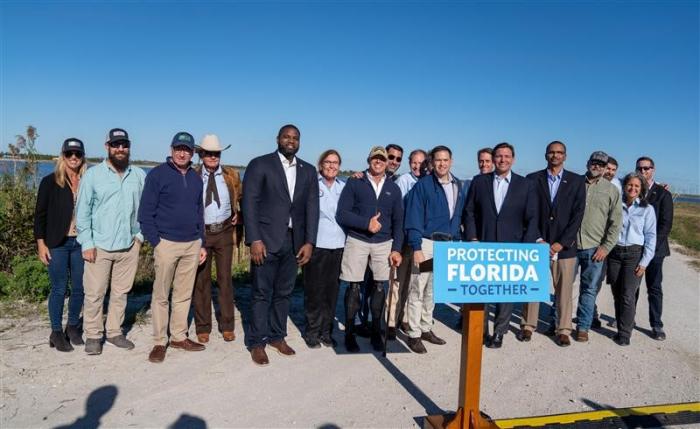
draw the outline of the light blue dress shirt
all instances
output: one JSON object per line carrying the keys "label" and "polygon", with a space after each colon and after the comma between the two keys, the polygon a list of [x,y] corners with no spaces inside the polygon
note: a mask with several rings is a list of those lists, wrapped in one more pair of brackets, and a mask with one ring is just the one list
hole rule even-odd
{"label": "light blue dress shirt", "polygon": [[402,198],[406,199],[405,198],[408,193],[417,182],[419,178],[415,177],[411,171],[402,175],[397,179],[396,183],[400,190],[401,190]]}
{"label": "light blue dress shirt", "polygon": [[338,224],[336,220],[336,215],[339,198],[345,183],[336,178],[331,187],[328,187],[323,177],[319,173],[318,177],[319,183],[319,196],[320,200],[319,209],[319,225],[316,243],[316,247],[326,249],[336,249],[344,247],[346,238],[344,231]]}
{"label": "light blue dress shirt", "polygon": [[552,175],[548,169],[547,171],[548,185],[549,187],[551,202],[553,202],[556,196],[559,187],[561,183],[563,169],[556,175]]}
{"label": "light blue dress shirt", "polygon": [[76,225],[78,232],[77,240],[85,251],[96,247],[108,251],[124,250],[130,248],[135,238],[142,242],[143,238],[137,216],[146,175],[141,168],[129,165],[121,176],[117,172],[106,160],[96,166],[89,168],[81,180],[76,207]]}
{"label": "light blue dress shirt", "polygon": [[499,213],[508,191],[509,185],[512,177],[512,173],[510,170],[504,178],[494,173],[493,189],[494,193],[494,197],[497,213]]}
{"label": "light blue dress shirt", "polygon": [[640,245],[644,246],[644,250],[642,258],[639,265],[647,267],[654,255],[656,243],[656,216],[652,205],[648,205],[644,207],[639,205],[639,199],[636,199],[632,205],[623,204],[622,217],[622,226],[618,240],[617,245],[621,246]]}
{"label": "light blue dress shirt", "polygon": [[[217,170],[213,173],[215,180],[221,206],[220,208],[212,198],[212,203],[205,207],[204,212],[205,225],[209,225],[222,223],[229,219],[232,214],[230,198],[227,186],[223,176],[223,171],[220,165]],[[203,201],[205,205],[208,182],[212,175],[203,166],[202,170],[203,192]]]}

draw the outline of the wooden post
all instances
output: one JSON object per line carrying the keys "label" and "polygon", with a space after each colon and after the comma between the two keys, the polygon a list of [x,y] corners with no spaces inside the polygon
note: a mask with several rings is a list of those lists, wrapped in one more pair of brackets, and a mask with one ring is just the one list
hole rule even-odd
{"label": "wooden post", "polygon": [[482,416],[479,409],[483,336],[483,326],[485,314],[485,304],[463,304],[462,309],[463,322],[462,331],[462,345],[460,366],[459,391],[459,407],[456,413],[452,415],[439,415],[426,417],[424,427],[432,428],[467,429],[479,429],[496,428],[493,422]]}

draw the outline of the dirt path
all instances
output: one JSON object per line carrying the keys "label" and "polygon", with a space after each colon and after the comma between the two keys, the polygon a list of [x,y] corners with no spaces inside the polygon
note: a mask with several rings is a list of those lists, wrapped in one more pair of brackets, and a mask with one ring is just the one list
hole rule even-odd
{"label": "dirt path", "polygon": [[[74,426],[83,427],[166,427],[189,428],[221,427],[415,427],[423,415],[456,408],[460,335],[451,328],[458,316],[454,308],[439,305],[435,332],[449,342],[446,346],[428,346],[429,354],[421,356],[410,353],[402,341],[392,343],[388,360],[371,351],[367,340],[361,340],[362,354],[346,355],[344,348],[308,350],[299,336],[301,294],[296,293],[289,328],[289,342],[299,352],[293,359],[270,353],[271,365],[262,369],[253,365],[242,343],[242,331],[234,343],[226,343],[216,334],[205,351],[196,354],[169,349],[165,363],[158,365],[146,362],[150,346],[150,324],[135,324],[128,335],[138,345],[134,351],[123,351],[106,345],[102,356],[86,356],[80,348],[72,353],[58,353],[48,348],[48,322],[38,317],[21,320],[0,320],[1,383],[0,424],[1,428]],[[519,343],[512,333],[507,335],[502,350],[485,349],[482,383],[482,410],[494,418],[499,418],[700,400],[700,275],[688,267],[687,258],[677,253],[666,261],[664,319],[669,337],[665,343],[652,340],[645,333],[648,329],[646,295],[643,285],[638,308],[637,327],[630,347],[622,348],[612,342],[613,326],[591,334],[591,342],[560,349],[547,337],[537,334],[530,343]],[[606,287],[597,300],[607,321],[612,320],[612,296]],[[245,308],[246,288],[240,288],[239,305]],[[342,341],[342,332],[336,332],[336,338]]]}

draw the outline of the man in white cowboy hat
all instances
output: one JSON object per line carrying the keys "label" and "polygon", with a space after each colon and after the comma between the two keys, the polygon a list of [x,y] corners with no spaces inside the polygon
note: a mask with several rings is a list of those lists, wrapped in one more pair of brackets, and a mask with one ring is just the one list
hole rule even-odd
{"label": "man in white cowboy hat", "polygon": [[211,279],[212,259],[216,259],[218,294],[220,317],[218,327],[225,341],[229,342],[235,340],[234,327],[234,297],[231,272],[233,248],[237,243],[236,225],[241,221],[239,214],[242,194],[242,186],[239,174],[234,168],[220,165],[221,153],[231,146],[222,147],[216,135],[210,134],[204,136],[196,149],[204,167],[194,168],[201,176],[203,183],[205,234],[204,247],[207,251],[207,258],[205,263],[198,267],[193,296],[196,332],[199,343],[207,343],[212,329],[212,314]]}

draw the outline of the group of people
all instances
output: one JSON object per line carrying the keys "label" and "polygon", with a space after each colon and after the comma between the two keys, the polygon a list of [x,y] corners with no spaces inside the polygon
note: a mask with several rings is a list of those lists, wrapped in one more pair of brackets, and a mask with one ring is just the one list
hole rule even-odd
{"label": "group of people", "polygon": [[[464,182],[452,174],[452,149],[440,145],[427,152],[418,148],[409,154],[410,172],[398,175],[404,151],[398,144],[371,147],[367,157],[367,169],[340,181],[341,154],[333,148],[322,153],[316,166],[299,159],[300,130],[291,124],[279,128],[276,151],[250,161],[243,182],[235,169],[220,164],[223,148],[217,136],[205,135],[197,145],[189,132],[178,132],[171,141],[170,156],[147,174],[129,162],[131,142],[125,129],[110,129],[105,144],[105,161],[87,170],[83,142],[73,137],[64,142],[54,173],[43,179],[38,192],[34,230],[40,260],[48,266],[51,283],[49,310],[51,325],[50,346],[66,352],[83,343],[87,354],[100,355],[104,343],[131,350],[135,346],[122,332],[127,296],[133,285],[142,244],[147,240],[154,248],[155,277],[152,296],[153,347],[148,358],[152,362],[163,362],[168,347],[192,351],[204,350],[212,331],[212,265],[215,260],[220,314],[217,325],[224,341],[235,341],[234,296],[231,275],[233,249],[243,240],[251,248],[251,313],[245,343],[255,364],[268,365],[267,345],[285,357],[296,353],[286,341],[290,298],[299,268],[303,269],[305,329],[302,336],[308,348],[337,347],[333,331],[340,285],[344,282],[344,346],[348,352],[359,352],[358,336],[369,337],[372,348],[382,350],[386,340],[396,340],[398,328],[406,334],[408,347],[415,353],[427,353],[424,343],[445,344],[433,331],[433,246],[435,241],[534,242],[548,243],[554,300],[549,333],[561,347],[587,340],[590,329],[601,325],[594,302],[605,278],[612,288],[617,326],[616,344],[629,345],[641,279],[646,277],[652,338],[665,340],[662,320],[662,272],[673,216],[673,202],[668,189],[654,181],[654,161],[640,156],[633,172],[617,180],[617,161],[601,151],[591,153],[584,176],[565,170],[566,144],[555,140],[545,147],[546,167],[525,177],[512,172],[516,149],[507,142],[476,152],[480,174]],[[512,318],[513,304],[496,303],[492,336],[485,324],[484,342],[487,347],[500,348]],[[530,342],[539,320],[539,303],[524,303],[518,339]],[[575,330],[572,323],[574,278],[577,268],[581,271]],[[69,280],[71,285],[66,330],[61,324]],[[188,314],[193,306],[196,341],[189,338]],[[106,322],[102,318],[107,289],[110,293]],[[196,151],[202,164],[194,167],[192,157]],[[85,343],[79,323],[82,309]]]}

